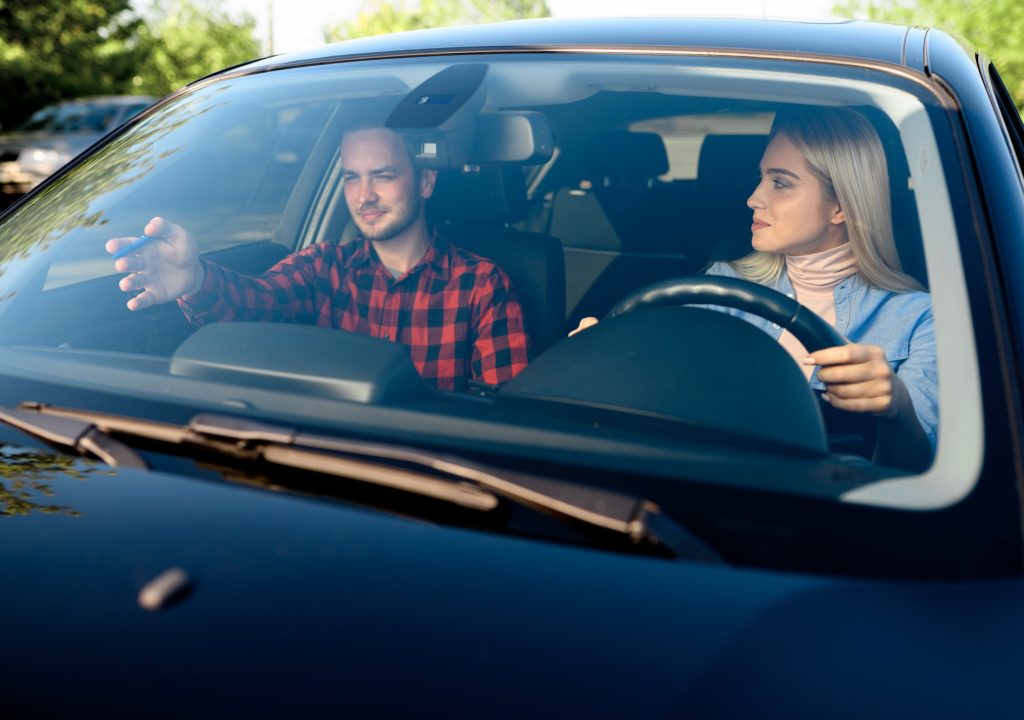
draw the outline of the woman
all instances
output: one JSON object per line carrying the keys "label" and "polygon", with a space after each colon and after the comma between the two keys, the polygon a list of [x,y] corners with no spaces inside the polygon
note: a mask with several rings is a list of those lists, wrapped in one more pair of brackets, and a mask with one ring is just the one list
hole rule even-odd
{"label": "woman", "polygon": [[767,321],[739,310],[725,310],[762,328],[778,340],[802,367],[811,384],[834,409],[878,418],[874,461],[919,471],[929,466],[937,436],[938,415],[933,324],[930,298],[917,281],[902,272],[893,239],[886,160],[879,137],[863,115],[850,109],[796,109],[777,114],[760,165],[760,181],[746,203],[753,212],[752,254],[731,263],[714,263],[708,274],[738,277],[762,284],[796,299],[833,325],[850,343],[809,354],[793,336]]}

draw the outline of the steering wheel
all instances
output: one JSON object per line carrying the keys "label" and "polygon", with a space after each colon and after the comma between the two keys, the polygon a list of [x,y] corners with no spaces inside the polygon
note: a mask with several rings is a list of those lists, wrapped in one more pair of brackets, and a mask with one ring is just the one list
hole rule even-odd
{"label": "steering wheel", "polygon": [[609,317],[617,317],[642,308],[670,305],[714,305],[738,309],[770,321],[788,331],[802,343],[809,353],[829,347],[844,345],[849,341],[819,316],[795,300],[770,288],[742,279],[710,275],[697,275],[675,278],[651,284],[634,291],[618,302],[609,313]]}

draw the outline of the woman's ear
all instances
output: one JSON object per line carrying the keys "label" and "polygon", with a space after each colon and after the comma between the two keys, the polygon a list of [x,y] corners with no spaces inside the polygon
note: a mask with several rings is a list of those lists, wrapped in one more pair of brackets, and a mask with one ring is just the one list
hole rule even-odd
{"label": "woman's ear", "polygon": [[836,204],[833,211],[833,214],[830,220],[831,224],[835,224],[837,225],[842,224],[846,222],[845,214],[842,209],[840,205]]}

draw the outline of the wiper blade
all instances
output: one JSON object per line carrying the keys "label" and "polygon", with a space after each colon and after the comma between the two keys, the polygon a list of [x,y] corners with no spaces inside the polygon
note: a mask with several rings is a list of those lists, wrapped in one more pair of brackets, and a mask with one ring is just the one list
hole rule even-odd
{"label": "wiper blade", "polygon": [[127,467],[147,469],[148,465],[137,453],[128,446],[111,437],[93,423],[79,418],[44,415],[24,408],[0,408],[0,421],[25,433],[43,440],[55,446],[73,449],[84,455],[91,455],[113,467]]}
{"label": "wiper blade", "polygon": [[188,426],[183,426],[110,414],[55,407],[34,403],[23,403],[16,412],[25,418],[22,422],[42,426],[48,423],[68,422],[99,429],[102,433],[114,433],[170,445],[193,445],[235,458],[256,459],[293,468],[308,470],[373,484],[452,503],[472,510],[487,511],[496,508],[500,502],[494,494],[467,483],[453,482],[409,469],[389,467],[380,463],[331,455],[321,451],[280,445],[284,436],[277,427],[264,438],[229,437],[202,431],[203,416],[197,416]]}
{"label": "wiper blade", "polygon": [[[660,511],[659,506],[648,500],[601,489],[488,467],[453,456],[437,454],[409,447],[302,433],[290,428],[214,414],[198,414],[184,427],[153,421],[38,405],[24,405],[43,415],[75,418],[88,421],[104,431],[135,436],[168,443],[191,443],[239,457],[257,457],[265,462],[327,474],[437,498],[482,511],[494,510],[499,496],[548,513],[626,536],[636,543],[658,543],[677,556],[709,562],[722,562],[722,558],[708,545]],[[419,472],[406,466],[414,466],[431,472]]]}

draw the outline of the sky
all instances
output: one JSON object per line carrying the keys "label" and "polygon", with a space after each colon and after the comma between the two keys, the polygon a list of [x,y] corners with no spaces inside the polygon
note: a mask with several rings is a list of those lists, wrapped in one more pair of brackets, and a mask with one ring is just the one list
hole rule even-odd
{"label": "sky", "polygon": [[[712,0],[590,0],[547,0],[554,17],[614,16],[627,14],[636,16],[667,15],[771,17],[827,17],[836,0]],[[287,52],[323,44],[322,27],[352,18],[361,7],[361,0],[249,0],[224,0],[222,7],[231,14],[247,12],[257,19],[259,33],[266,43],[269,11],[273,10],[274,52]]]}

